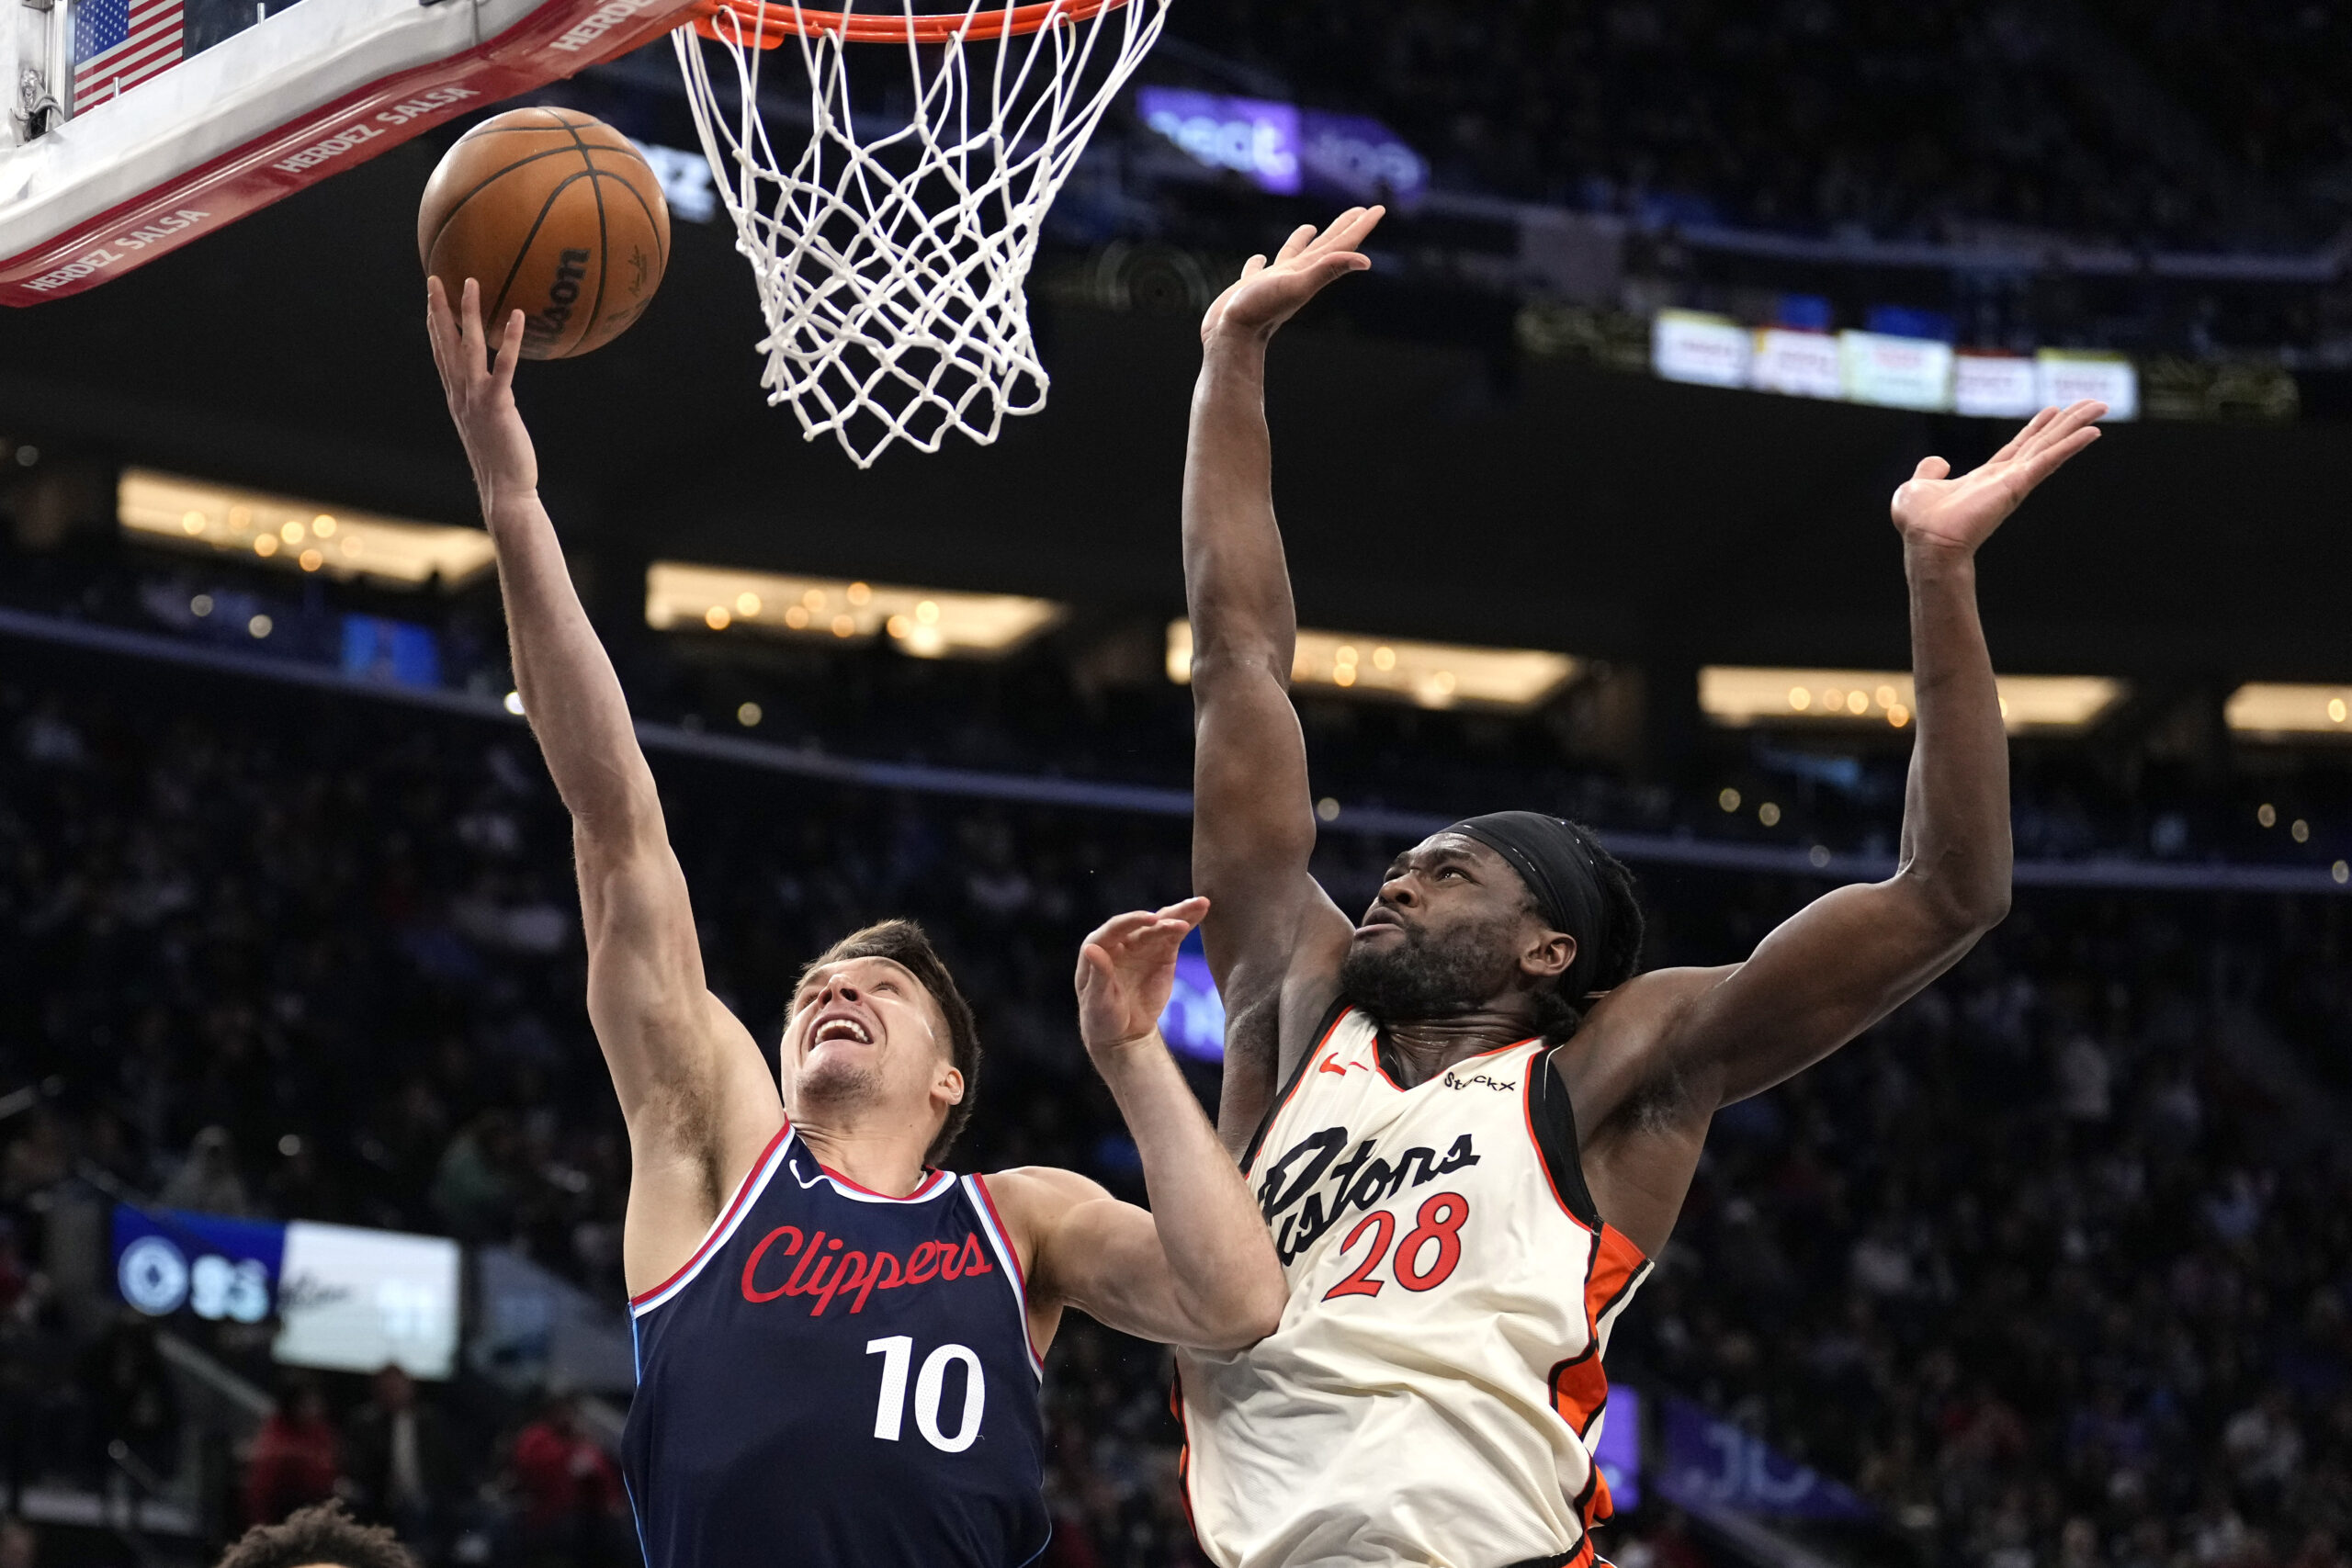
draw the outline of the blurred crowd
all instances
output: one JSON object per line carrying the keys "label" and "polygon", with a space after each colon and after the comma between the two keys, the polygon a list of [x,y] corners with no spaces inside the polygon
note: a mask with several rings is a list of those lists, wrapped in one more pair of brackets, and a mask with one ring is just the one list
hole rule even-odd
{"label": "blurred crowd", "polygon": [[[221,1214],[336,1221],[506,1245],[617,1308],[626,1141],[583,1011],[583,964],[564,818],[526,736],[463,722],[395,722],[338,699],[257,691],[58,698],[7,684],[0,706],[0,1087],[28,1086],[0,1131],[0,1496],[50,1481],[105,1490],[127,1458],[166,1483],[189,1480],[192,1412],[155,1324],[111,1303],[111,1279],[59,1280],[67,1221],[96,1192]],[[1166,902],[1183,888],[1183,840],[1173,824],[1113,818],[1035,820],[871,796],[796,794],[729,771],[682,769],[664,777],[673,828],[708,932],[711,983],[763,1038],[775,1038],[797,966],[835,936],[888,911],[922,919],[947,951],[986,1027],[985,1113],[956,1157],[967,1166],[1057,1162],[1139,1192],[1134,1151],[1085,1069],[1068,996],[1078,938],[1112,910]],[[265,1520],[331,1494],[411,1528],[432,1554],[464,1561],[624,1561],[630,1542],[594,1400],[511,1398],[473,1380],[426,1391],[395,1371],[371,1381],[280,1376],[255,1330],[176,1319],[165,1325],[275,1395],[259,1432],[237,1435],[218,1490],[224,1518]],[[1157,1355],[1081,1328],[1066,1337],[1053,1393],[1064,1562],[1162,1562],[1189,1551]]]}
{"label": "blurred crowd", "polygon": [[2352,17],[2341,6],[2311,0],[2094,0],[2091,8],[2211,130],[2216,143],[2279,191],[2303,194],[2324,205],[2340,219],[2352,190]]}
{"label": "blurred crowd", "polygon": [[[1807,739],[1761,728],[1733,739],[1653,745],[1623,722],[1642,704],[1641,672],[1606,667],[1524,720],[1299,694],[1319,789],[1343,806],[1449,818],[1506,800],[1531,801],[1608,830],[1892,858],[1908,762],[1908,735],[1875,721]],[[1159,621],[1048,635],[1020,658],[970,662],[908,659],[886,644],[843,648],[756,640],[738,655],[676,637],[622,650],[636,708],[648,721],[842,757],[1124,784],[1182,787],[1191,773],[1190,694],[1166,679]],[[2020,857],[2069,862],[2128,857],[2188,863],[2215,858],[2324,870],[2352,854],[2352,775],[2327,766],[2236,766],[2226,738],[2159,755],[2108,751],[2069,735],[2019,738],[2013,749],[2014,827]],[[45,615],[157,632],[246,656],[334,667],[354,594],[224,563],[173,568],[94,550],[89,559],[19,554],[0,573],[0,604]],[[494,590],[483,584],[444,599],[402,598],[389,607],[437,639],[444,686],[495,700],[511,685]],[[250,613],[267,615],[277,628],[262,642],[246,632]],[[566,862],[539,864],[540,881],[564,890]],[[199,597],[216,607],[201,621],[187,610]],[[746,702],[761,716],[754,729],[739,720]],[[526,743],[513,754],[537,771]]]}
{"label": "blurred crowd", "polygon": [[2352,110],[2342,8],[2290,0],[2108,0],[2086,8],[1926,0],[1896,7],[1849,0],[1410,0],[1371,16],[1345,0],[1265,6],[1237,0],[1198,0],[1173,24],[1189,39],[1279,73],[1309,101],[1375,111],[1430,157],[1442,184],[1664,221],[1714,222],[1890,239],[1962,240],[2019,229],[2177,248],[2312,243],[2332,238],[2352,209]]}
{"label": "blurred crowd", "polygon": [[[254,1330],[138,1318],[104,1280],[65,1278],[76,1208],[95,1191],[224,1213],[343,1221],[507,1245],[616,1306],[626,1145],[585,1018],[566,823],[526,737],[511,728],[338,697],[132,667],[0,683],[0,1499],[45,1483],[106,1490],[133,1462],[165,1484],[209,1486],[228,1528],[339,1495],[445,1562],[624,1562],[632,1549],[608,1447],[621,1395],[279,1373]],[[2352,1092],[2352,986],[2339,905],[2040,895],[1950,978],[1826,1066],[1723,1117],[1680,1234],[1611,1353],[1620,1379],[1698,1398],[1861,1491],[1920,1557],[1961,1568],[2337,1568],[2352,1521],[2352,1223],[2342,1097]],[[775,1036],[796,966],[837,933],[888,912],[923,920],[970,992],[989,1051],[963,1167],[1055,1162],[1136,1193],[1136,1156],[1078,1047],[1068,994],[1077,940],[1107,912],[1166,901],[1188,882],[1182,821],[820,789],[696,761],[659,765],[717,989],[763,1039]],[[1161,1352],[1073,1320],[1051,1357],[1047,1393],[1057,1568],[1192,1563]],[[1690,871],[1645,874],[1656,964],[1735,959],[1818,886]],[[196,1441],[206,1417],[169,1362],[163,1333],[188,1338],[273,1395],[259,1428]],[[1612,1555],[1681,1563],[1695,1548],[1658,1502],[1617,1527]],[[1345,903],[1365,897],[1391,843],[1332,835],[1320,873]],[[1891,831],[1891,800],[1846,807]]]}
{"label": "blurred crowd", "polygon": [[1767,1097],[1727,1110],[1662,1273],[1622,1329],[1616,1359],[1747,1423],[1867,1495],[1936,1562],[1995,1568],[2338,1568],[2352,1536],[2352,1130],[2346,1127],[2348,930],[2333,905],[2031,897],[1959,970],[1849,1050]]}

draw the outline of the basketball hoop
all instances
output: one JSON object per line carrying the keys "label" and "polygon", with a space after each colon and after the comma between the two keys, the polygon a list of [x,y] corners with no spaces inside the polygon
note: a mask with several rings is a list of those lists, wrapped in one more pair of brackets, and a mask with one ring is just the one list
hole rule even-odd
{"label": "basketball hoop", "polygon": [[[770,404],[791,401],[808,440],[831,433],[862,468],[895,441],[933,453],[950,430],[985,446],[997,438],[1004,417],[1037,412],[1050,387],[1032,338],[1023,289],[1046,215],[1114,97],[1158,38],[1170,0],[966,0],[961,10],[918,10],[917,0],[874,0],[869,9],[811,10],[790,0],[704,0],[702,17],[673,35],[702,143],[754,276],[768,333],[760,343]],[[911,92],[908,122],[879,130],[867,110],[864,135],[851,102],[852,45],[893,44],[903,53]],[[760,111],[763,53],[796,40],[806,73],[810,135],[787,162]],[[731,101],[723,101],[698,37],[718,43],[734,67]],[[857,51],[863,76],[877,51]]]}

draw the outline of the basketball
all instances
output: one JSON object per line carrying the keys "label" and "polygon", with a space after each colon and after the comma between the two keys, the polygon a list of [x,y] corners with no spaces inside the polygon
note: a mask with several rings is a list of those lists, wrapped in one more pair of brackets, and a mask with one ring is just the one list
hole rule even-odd
{"label": "basketball", "polygon": [[650,304],[663,277],[670,244],[669,215],[657,177],[635,145],[594,117],[564,108],[529,107],[498,115],[471,129],[449,149],[425,186],[418,220],[419,252],[427,274],[440,278],[455,309],[469,276],[480,282],[484,328],[495,341],[512,310],[526,311],[523,356],[534,359],[570,358],[602,347],[631,325]]}

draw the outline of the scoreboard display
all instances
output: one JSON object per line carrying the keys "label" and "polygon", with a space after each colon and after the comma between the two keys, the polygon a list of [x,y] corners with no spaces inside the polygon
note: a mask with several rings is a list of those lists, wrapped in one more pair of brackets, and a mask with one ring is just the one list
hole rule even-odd
{"label": "scoreboard display", "polygon": [[253,1324],[277,1322],[272,1357],[282,1365],[368,1373],[396,1364],[419,1379],[445,1380],[454,1373],[460,1325],[460,1249],[454,1240],[303,1221],[282,1224],[118,1203],[114,1213],[112,1245],[117,1287],[123,1300],[143,1314]]}

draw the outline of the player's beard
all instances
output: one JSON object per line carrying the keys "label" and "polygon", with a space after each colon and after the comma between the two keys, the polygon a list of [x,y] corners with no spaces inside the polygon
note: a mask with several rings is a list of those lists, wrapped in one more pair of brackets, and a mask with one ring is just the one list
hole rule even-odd
{"label": "player's beard", "polygon": [[1399,924],[1402,941],[1351,944],[1338,976],[1341,998],[1385,1024],[1455,1016],[1485,1007],[1508,989],[1516,966],[1511,942],[1520,920],[1514,916],[1489,920],[1466,922],[1437,935],[1421,927]]}
{"label": "player's beard", "polygon": [[806,1069],[794,1082],[794,1113],[798,1120],[837,1122],[879,1101],[884,1096],[884,1077],[878,1064],[826,1060]]}

